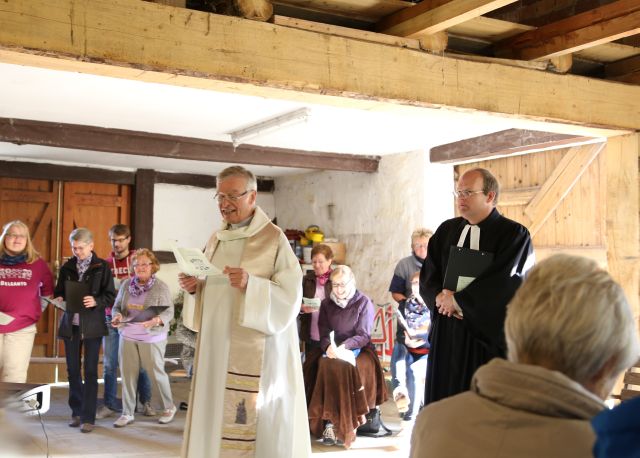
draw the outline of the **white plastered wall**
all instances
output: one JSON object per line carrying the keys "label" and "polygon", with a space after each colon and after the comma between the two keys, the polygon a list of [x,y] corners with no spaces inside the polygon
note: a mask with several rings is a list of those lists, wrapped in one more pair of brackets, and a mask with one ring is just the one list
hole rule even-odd
{"label": "white plastered wall", "polygon": [[[166,184],[156,184],[154,188],[154,207],[153,246],[156,251],[171,251],[170,240],[176,240],[179,246],[198,248],[203,248],[213,232],[222,226],[222,220],[214,199],[215,189],[207,189],[190,186]],[[177,264],[163,264],[158,274],[159,278],[169,284],[173,294],[177,294],[178,289],[177,278],[178,271]],[[257,202],[269,217],[274,218],[275,214],[274,194],[259,192]]]}
{"label": "white plastered wall", "polygon": [[359,288],[376,303],[381,304],[392,300],[387,290],[396,264],[400,259],[410,254],[410,235],[415,228],[424,226],[435,230],[442,221],[453,216],[453,167],[430,164],[424,151],[382,156],[378,173],[319,172],[275,178],[275,205],[279,225],[284,228],[303,229],[312,224],[317,224],[327,237],[334,237],[346,244],[347,250],[346,262],[354,271]]}

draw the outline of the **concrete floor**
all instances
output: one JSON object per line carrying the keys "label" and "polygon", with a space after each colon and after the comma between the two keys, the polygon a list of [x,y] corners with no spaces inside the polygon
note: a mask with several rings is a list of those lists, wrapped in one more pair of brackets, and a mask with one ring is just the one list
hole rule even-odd
{"label": "concrete floor", "polygon": [[[88,457],[103,458],[138,457],[170,458],[179,457],[185,420],[185,411],[179,411],[173,422],[167,425],[158,424],[156,418],[137,415],[134,423],[124,428],[113,428],[113,422],[117,417],[96,421],[96,429],[91,434],[81,434],[77,428],[72,428],[67,425],[71,413],[67,404],[68,389],[63,387],[51,389],[51,408],[42,418],[48,441],[49,457],[61,458],[70,457]],[[381,438],[358,437],[350,450],[337,446],[325,446],[312,438],[312,455],[327,458],[338,456],[345,458],[378,458],[407,457],[409,453],[409,443],[410,431],[400,431],[401,426],[394,404],[388,401],[382,408],[383,419],[387,426],[395,431],[392,436]],[[0,457],[6,458],[22,456],[47,457],[47,440],[38,416],[18,416],[0,411]],[[185,377],[171,377],[174,400],[177,406],[182,401],[187,401],[190,383]],[[101,386],[98,394],[102,393]]]}

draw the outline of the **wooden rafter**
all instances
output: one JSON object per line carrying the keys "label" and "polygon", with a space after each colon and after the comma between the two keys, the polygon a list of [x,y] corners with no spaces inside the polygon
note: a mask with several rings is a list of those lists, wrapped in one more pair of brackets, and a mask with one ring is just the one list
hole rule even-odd
{"label": "wooden rafter", "polygon": [[613,41],[640,33],[640,0],[620,0],[556,22],[525,32],[496,44],[494,49],[497,56],[529,60],[544,59],[571,53]]}
{"label": "wooden rafter", "polygon": [[69,124],[5,118],[0,118],[0,141],[22,144],[31,144],[85,150],[189,160],[289,167],[360,172],[377,172],[379,157],[304,151],[248,145],[241,145],[236,148],[229,142],[225,142],[136,131]]}
{"label": "wooden rafter", "polygon": [[520,129],[510,129],[438,146],[431,149],[430,154],[430,162],[435,163],[458,163],[482,160],[516,154],[530,153],[545,150],[578,145],[600,141],[592,137],[578,136]]}
{"label": "wooden rafter", "polygon": [[443,31],[449,28],[497,9],[514,2],[515,0],[435,0],[430,1],[426,0],[414,6],[394,13],[382,19],[376,26],[376,30],[387,34],[408,37],[417,37]]}

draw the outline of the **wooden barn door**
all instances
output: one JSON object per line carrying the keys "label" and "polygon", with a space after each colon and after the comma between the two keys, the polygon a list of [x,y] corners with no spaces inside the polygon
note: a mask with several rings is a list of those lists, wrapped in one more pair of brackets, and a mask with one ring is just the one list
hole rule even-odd
{"label": "wooden barn door", "polygon": [[[131,188],[127,185],[81,182],[65,182],[63,186],[63,199],[62,230],[63,238],[61,248],[62,263],[72,256],[68,238],[70,233],[78,227],[88,228],[94,235],[94,250],[97,255],[104,259],[110,255],[111,247],[108,237],[108,231],[115,223],[130,224],[130,198]],[[63,356],[64,352],[63,344],[59,342],[58,354]],[[60,320],[62,312],[58,310]]]}
{"label": "wooden barn door", "polygon": [[456,167],[459,174],[473,167],[482,167],[491,170],[502,186],[497,207],[502,214],[528,227],[532,235],[538,261],[558,251],[592,258],[603,267],[607,267],[606,216],[606,180],[603,174],[605,169],[603,156],[604,142],[590,145],[559,149],[466,164]]}
{"label": "wooden barn door", "polygon": [[[56,260],[59,253],[57,236],[58,218],[59,220],[58,200],[60,183],[56,181],[0,178],[0,221],[4,224],[9,221],[20,220],[28,225],[34,246],[41,256],[49,265],[52,271],[56,271]],[[54,310],[48,306],[37,325],[37,332],[34,344],[43,346],[43,353],[47,356],[53,356],[54,324]]]}
{"label": "wooden barn door", "polygon": [[130,196],[131,188],[125,185],[77,182],[64,182],[62,229],[65,238],[62,245],[62,255],[65,259],[72,255],[68,238],[71,231],[78,227],[85,227],[92,231],[94,238],[96,254],[103,259],[109,256],[111,248],[108,236],[108,231],[110,227],[118,223],[130,225]]}

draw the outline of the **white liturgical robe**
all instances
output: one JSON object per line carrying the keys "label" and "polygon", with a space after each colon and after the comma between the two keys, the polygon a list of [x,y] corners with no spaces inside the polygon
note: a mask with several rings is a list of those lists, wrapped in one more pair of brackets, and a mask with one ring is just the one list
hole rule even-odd
{"label": "white liturgical robe", "polygon": [[[264,334],[264,351],[257,404],[257,422],[255,446],[255,458],[306,458],[311,455],[310,438],[296,324],[296,317],[300,311],[302,275],[299,263],[283,233],[277,228],[277,248],[272,278],[261,278],[250,273],[246,293],[231,287],[226,277],[210,277],[199,287],[198,296],[201,303],[201,315],[194,374],[182,455],[189,458],[213,458],[239,455],[232,450],[221,448],[226,377],[229,359],[232,321],[236,315],[238,325]],[[211,261],[218,268],[241,266],[246,243],[266,226],[272,224],[264,212],[258,207],[250,224],[245,227],[218,231],[207,251],[213,250]],[[246,358],[258,358],[260,354],[250,355]]]}

